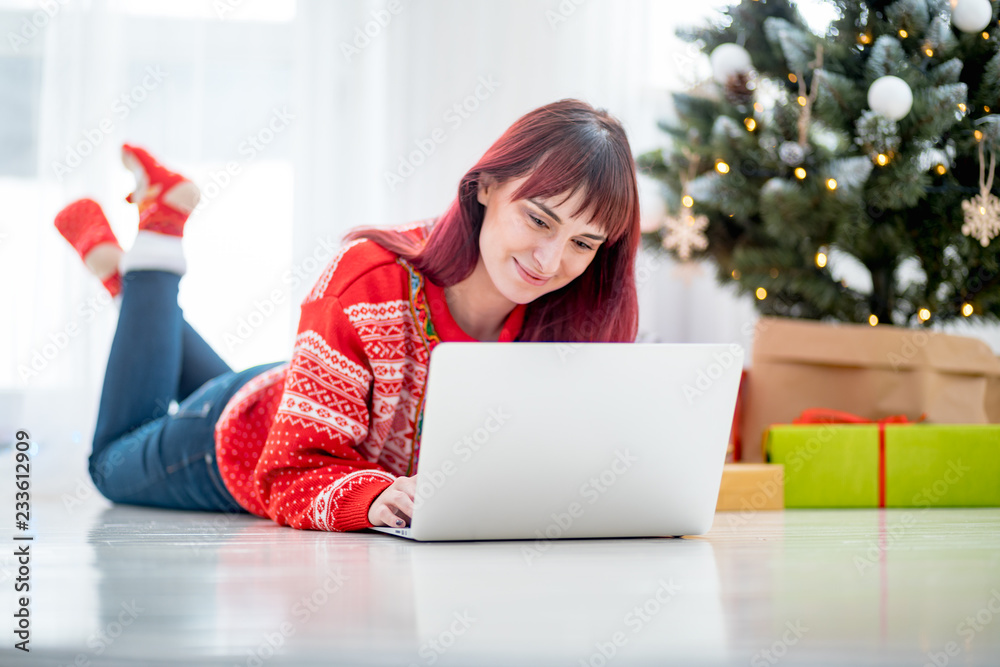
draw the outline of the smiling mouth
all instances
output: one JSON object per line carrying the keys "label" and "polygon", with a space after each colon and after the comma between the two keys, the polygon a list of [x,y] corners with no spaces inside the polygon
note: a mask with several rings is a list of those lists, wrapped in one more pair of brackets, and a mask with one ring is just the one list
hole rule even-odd
{"label": "smiling mouth", "polygon": [[535,275],[525,269],[515,258],[515,262],[520,269],[523,273],[534,281],[541,283],[547,282],[551,278],[542,278]]}

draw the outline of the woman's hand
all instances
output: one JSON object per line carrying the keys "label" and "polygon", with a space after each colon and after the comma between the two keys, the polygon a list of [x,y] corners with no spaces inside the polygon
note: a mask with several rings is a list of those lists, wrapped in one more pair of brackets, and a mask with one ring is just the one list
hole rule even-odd
{"label": "woman's hand", "polygon": [[409,525],[413,512],[416,483],[416,475],[409,477],[398,477],[371,503],[368,514],[368,521],[375,526],[386,526],[399,528]]}

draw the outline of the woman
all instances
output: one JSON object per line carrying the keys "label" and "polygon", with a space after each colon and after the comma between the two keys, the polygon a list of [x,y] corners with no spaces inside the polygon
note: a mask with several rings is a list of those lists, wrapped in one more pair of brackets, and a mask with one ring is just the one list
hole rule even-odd
{"label": "woman", "polygon": [[199,199],[193,183],[161,166],[143,150],[125,144],[122,159],[137,178],[137,189],[128,199],[138,204],[140,219],[135,245],[123,254],[99,206],[90,199],[72,203],[57,216],[56,225],[113,295],[120,291],[120,313],[102,393],[89,471],[97,488],[111,501],[170,508],[249,512],[300,529],[351,531],[378,525],[404,526],[412,515],[427,369],[432,350],[440,341],[634,341],[639,321],[633,267],[640,238],[635,167],[624,130],[615,119],[583,102],[567,99],[538,108],[517,120],[460,181],[457,199],[440,218],[396,229],[353,229],[304,302],[291,360],[233,372],[185,321],[177,304],[178,283],[186,268],[180,245],[184,224]]}

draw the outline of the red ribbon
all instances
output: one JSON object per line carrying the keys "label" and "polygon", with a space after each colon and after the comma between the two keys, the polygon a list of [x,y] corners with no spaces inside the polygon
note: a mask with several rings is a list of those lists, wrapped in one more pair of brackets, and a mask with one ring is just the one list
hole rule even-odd
{"label": "red ribbon", "polygon": [[798,418],[793,420],[792,424],[815,424],[834,423],[877,424],[879,436],[878,443],[878,507],[884,508],[886,500],[885,432],[885,424],[906,424],[922,422],[926,417],[926,413],[922,413],[919,419],[912,423],[905,415],[892,415],[876,420],[867,419],[851,413],[836,410],[819,408],[810,408],[803,411]]}

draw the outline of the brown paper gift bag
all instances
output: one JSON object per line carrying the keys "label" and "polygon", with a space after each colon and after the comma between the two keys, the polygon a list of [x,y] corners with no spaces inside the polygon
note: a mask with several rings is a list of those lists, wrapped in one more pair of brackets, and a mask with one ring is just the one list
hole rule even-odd
{"label": "brown paper gift bag", "polygon": [[925,414],[927,423],[1000,423],[1000,359],[979,339],[883,325],[833,324],[764,316],[756,326],[741,435],[742,461],[763,461],[762,437],[772,423],[790,423],[806,408],[824,408],[846,411],[872,420],[900,413],[915,421]]}
{"label": "brown paper gift bag", "polygon": [[[988,423],[1000,423],[1000,375],[995,375],[988,379],[987,390],[987,406],[986,410]],[[998,364],[1000,364],[1000,357],[997,356]]]}

